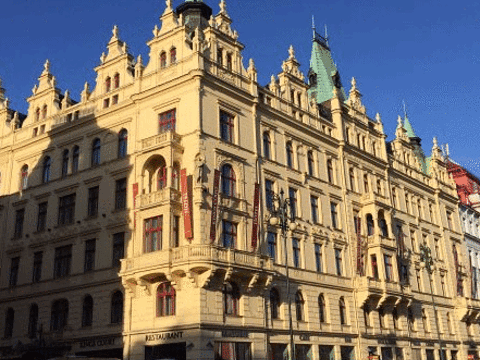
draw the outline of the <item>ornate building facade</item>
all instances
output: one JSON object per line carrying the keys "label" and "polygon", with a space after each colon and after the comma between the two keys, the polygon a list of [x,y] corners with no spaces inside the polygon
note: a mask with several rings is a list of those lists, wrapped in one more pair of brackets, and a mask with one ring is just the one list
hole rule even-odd
{"label": "ornate building facade", "polygon": [[[347,97],[330,54],[328,42],[314,31],[310,70],[305,78],[291,46],[277,76],[266,86],[259,86],[254,61],[243,67],[242,48],[223,0],[217,14],[204,2],[188,1],[173,9],[170,0],[154,29],[148,64],[130,54],[116,27],[96,70],[96,83],[92,91],[87,83],[78,101],[58,89],[48,61],[30,98],[27,115],[10,110],[3,88],[0,92],[1,256],[0,324],[4,327],[0,347],[4,358],[32,353],[53,356],[68,354],[136,359],[217,360],[285,359],[293,342],[296,359],[346,360],[371,358],[427,360],[466,359],[480,344],[475,303],[469,294],[468,257],[464,247],[454,182],[450,178],[436,139],[427,158],[409,120],[399,118],[394,141],[387,142],[381,118],[369,119],[354,78]],[[283,239],[281,229],[270,222],[276,196],[283,190],[287,196],[290,221],[296,224]]]}

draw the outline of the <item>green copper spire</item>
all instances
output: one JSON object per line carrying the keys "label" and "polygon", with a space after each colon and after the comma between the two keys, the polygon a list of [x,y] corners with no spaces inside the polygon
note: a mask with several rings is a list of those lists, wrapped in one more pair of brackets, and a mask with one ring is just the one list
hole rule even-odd
{"label": "green copper spire", "polygon": [[407,116],[405,116],[404,121],[404,127],[407,133],[407,136],[410,138],[417,138],[417,135],[416,135],[412,126]]}
{"label": "green copper spire", "polygon": [[308,75],[310,89],[308,90],[310,98],[315,98],[319,104],[333,98],[333,88],[336,87],[340,88],[340,92],[344,99],[346,98],[344,89],[341,84],[339,73],[332,59],[327,37],[323,37],[316,32],[312,16],[313,42],[310,63],[310,67]]}

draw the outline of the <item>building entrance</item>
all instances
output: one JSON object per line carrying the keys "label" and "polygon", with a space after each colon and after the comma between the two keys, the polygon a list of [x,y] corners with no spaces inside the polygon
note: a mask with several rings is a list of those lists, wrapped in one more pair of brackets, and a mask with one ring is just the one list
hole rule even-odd
{"label": "building entrance", "polygon": [[164,344],[153,346],[145,346],[145,360],[186,360],[186,345],[185,341],[180,343]]}

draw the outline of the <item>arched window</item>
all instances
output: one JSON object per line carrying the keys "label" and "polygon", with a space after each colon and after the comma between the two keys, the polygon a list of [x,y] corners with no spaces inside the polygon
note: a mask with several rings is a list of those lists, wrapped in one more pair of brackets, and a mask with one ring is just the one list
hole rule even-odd
{"label": "arched window", "polygon": [[222,178],[221,179],[221,186],[222,192],[225,196],[234,197],[235,197],[236,193],[235,194],[236,184],[236,178],[235,173],[231,165],[230,164],[226,164],[222,166],[221,171]]}
{"label": "arched window", "polygon": [[295,300],[296,320],[298,321],[304,321],[304,300],[302,295],[300,291],[298,291],[295,296]]}
{"label": "arched window", "polygon": [[47,105],[44,105],[42,109],[42,119],[46,119],[47,115],[47,111],[48,109]]}
{"label": "arched window", "polygon": [[345,301],[343,297],[340,297],[339,302],[340,321],[341,325],[345,325],[347,323],[346,312],[346,308]]}
{"label": "arched window", "polygon": [[158,155],[154,155],[148,159],[144,166],[143,175],[144,180],[143,187],[144,187],[143,191],[149,193],[163,189],[166,185],[166,163],[163,157]]}
{"label": "arched window", "polygon": [[13,309],[12,308],[8,308],[6,312],[5,321],[4,338],[11,338],[13,334],[14,320],[14,316],[15,314]]}
{"label": "arched window", "polygon": [[92,143],[91,162],[91,166],[96,166],[100,164],[101,147],[101,143],[99,138],[95,138]]}
{"label": "arched window", "polygon": [[24,165],[21,169],[20,180],[20,189],[26,189],[28,185],[28,165]]}
{"label": "arched window", "polygon": [[37,108],[35,111],[35,121],[39,121],[40,119],[40,108]]}
{"label": "arched window", "polygon": [[381,209],[378,214],[378,224],[381,231],[383,237],[388,237],[388,228],[384,215],[384,213]]}
{"label": "arched window", "polygon": [[263,135],[263,147],[264,157],[267,159],[271,159],[271,143],[270,136],[268,132],[264,132]]}
{"label": "arched window", "polygon": [[272,288],[270,292],[270,302],[271,318],[274,319],[278,319],[279,317],[280,303],[280,297],[278,291],[274,288]]}
{"label": "arched window", "polygon": [[82,322],[82,327],[88,327],[92,326],[93,318],[93,299],[90,295],[86,295],[83,301]]}
{"label": "arched window", "polygon": [[161,68],[165,68],[167,65],[167,55],[165,51],[162,51],[160,55],[160,66]]}
{"label": "arched window", "polygon": [[178,163],[174,163],[172,170],[172,187],[177,190],[181,189],[180,188],[180,166]]}
{"label": "arched window", "polygon": [[111,89],[111,78],[109,77],[107,77],[105,81],[105,92],[109,92]]}
{"label": "arched window", "polygon": [[42,183],[47,183],[50,181],[51,163],[51,159],[48,155],[44,160],[43,162],[42,179]]}
{"label": "arched window", "polygon": [[166,282],[159,285],[157,289],[157,317],[170,316],[175,315],[176,297],[175,290],[170,282]]}
{"label": "arched window", "polygon": [[37,333],[38,319],[38,305],[33,303],[30,307],[29,315],[28,330],[28,337],[31,339],[36,338]]}
{"label": "arched window", "polygon": [[172,64],[176,63],[177,59],[176,58],[176,48],[172,47],[174,48],[171,48],[170,53],[170,63]]}
{"label": "arched window", "polygon": [[329,159],[327,161],[327,172],[328,182],[332,184],[333,184],[334,180],[333,165],[332,161],[333,160]]}
{"label": "arched window", "polygon": [[127,149],[128,131],[125,129],[123,129],[119,132],[118,137],[118,158],[124,158],[127,154]]}
{"label": "arched window", "polygon": [[315,175],[314,174],[314,162],[313,153],[312,151],[308,151],[307,154],[307,162],[308,174],[311,176]]}
{"label": "arched window", "polygon": [[366,218],[367,226],[367,235],[370,236],[374,235],[374,223],[373,218],[371,214],[367,214]]}
{"label": "arched window", "polygon": [[320,294],[318,298],[319,314],[319,319],[320,323],[324,323],[326,322],[326,318],[325,314],[326,308],[325,299],[323,294]]}
{"label": "arched window", "polygon": [[62,154],[62,177],[63,177],[67,176],[68,172],[69,160],[69,150],[67,149],[65,149]]}
{"label": "arched window", "polygon": [[349,170],[349,175],[350,189],[351,191],[355,191],[355,177],[354,170],[355,169],[351,168]]}
{"label": "arched window", "polygon": [[119,88],[120,84],[120,77],[119,73],[116,73],[114,76],[114,86],[113,84],[114,89],[115,89]]}
{"label": "arched window", "polygon": [[286,159],[287,165],[289,168],[293,168],[294,161],[293,158],[293,146],[291,142],[290,141],[286,143]]}
{"label": "arched window", "polygon": [[53,331],[63,331],[63,330],[67,324],[68,319],[69,307],[68,300],[64,299],[60,299],[55,301],[52,305],[51,311],[51,315],[50,330]]}
{"label": "arched window", "polygon": [[79,167],[79,148],[78,146],[74,146],[72,152],[72,173],[76,173],[78,171]]}
{"label": "arched window", "polygon": [[124,303],[123,294],[121,291],[117,291],[112,295],[111,302],[111,323],[113,324],[117,324],[122,323],[123,319],[123,307]]}
{"label": "arched window", "polygon": [[240,295],[239,290],[236,284],[232,282],[228,282],[224,284],[223,289],[224,315],[237,316],[239,315],[239,303]]}

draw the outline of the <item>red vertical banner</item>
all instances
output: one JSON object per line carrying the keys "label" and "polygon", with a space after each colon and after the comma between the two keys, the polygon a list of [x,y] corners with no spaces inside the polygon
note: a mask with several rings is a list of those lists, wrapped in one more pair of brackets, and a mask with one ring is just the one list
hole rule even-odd
{"label": "red vertical banner", "polygon": [[182,204],[182,208],[184,219],[184,233],[186,238],[190,241],[193,237],[192,224],[192,220],[191,203],[188,188],[188,181],[186,171],[186,169],[182,169],[180,172],[181,188]]}
{"label": "red vertical banner", "polygon": [[[133,207],[134,211],[136,208],[136,200],[138,193],[138,183],[134,183],[132,186],[133,202]],[[136,212],[135,210],[134,212],[134,228],[136,228]]]}
{"label": "red vertical banner", "polygon": [[211,220],[210,235],[210,239],[211,243],[214,243],[216,238],[217,213],[218,205],[219,188],[220,182],[220,171],[216,169],[215,168],[214,175],[213,193],[212,197]]}
{"label": "red vertical banner", "polygon": [[252,233],[251,244],[254,250],[257,248],[258,230],[259,205],[259,197],[260,193],[259,184],[255,183],[254,197],[253,210]]}

